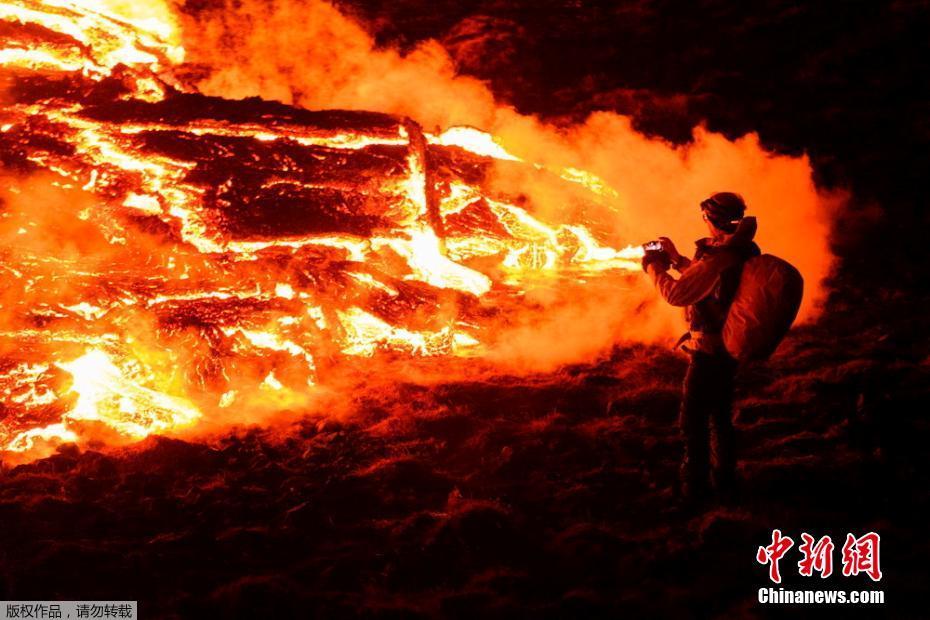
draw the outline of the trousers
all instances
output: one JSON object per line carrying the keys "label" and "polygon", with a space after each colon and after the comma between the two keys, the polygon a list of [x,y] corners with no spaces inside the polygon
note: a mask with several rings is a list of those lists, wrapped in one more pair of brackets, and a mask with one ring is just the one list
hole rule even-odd
{"label": "trousers", "polygon": [[691,354],[691,361],[684,380],[679,419],[679,426],[684,446],[684,452],[681,467],[681,481],[685,494],[700,494],[708,490],[712,478],[715,486],[721,489],[732,487],[735,481],[736,456],[732,411],[734,384],[737,362],[725,353],[710,354],[696,351]]}

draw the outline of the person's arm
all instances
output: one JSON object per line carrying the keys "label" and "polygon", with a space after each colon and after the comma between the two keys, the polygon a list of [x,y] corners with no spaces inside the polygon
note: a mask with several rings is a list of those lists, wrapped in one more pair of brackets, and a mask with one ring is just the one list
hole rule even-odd
{"label": "person's arm", "polygon": [[689,261],[689,265],[677,280],[670,275],[664,270],[659,269],[656,265],[649,265],[647,271],[652,278],[658,290],[662,296],[670,305],[683,307],[693,305],[706,297],[713,291],[721,272],[731,260],[728,256],[722,254],[697,261]]}

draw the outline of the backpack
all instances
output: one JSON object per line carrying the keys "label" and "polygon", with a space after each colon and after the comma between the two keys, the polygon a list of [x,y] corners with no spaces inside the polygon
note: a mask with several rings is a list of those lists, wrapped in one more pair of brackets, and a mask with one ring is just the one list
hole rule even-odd
{"label": "backpack", "polygon": [[731,356],[740,361],[761,360],[770,357],[786,334],[797,316],[803,293],[803,278],[796,268],[784,260],[769,254],[764,254],[745,261],[736,292],[727,314],[722,333],[724,344]]}

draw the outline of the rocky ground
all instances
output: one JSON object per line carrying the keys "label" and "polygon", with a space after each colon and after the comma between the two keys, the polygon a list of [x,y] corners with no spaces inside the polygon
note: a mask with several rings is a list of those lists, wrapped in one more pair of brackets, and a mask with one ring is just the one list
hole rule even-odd
{"label": "rocky ground", "polygon": [[[786,609],[764,609],[755,604],[756,590],[767,584],[766,569],[753,560],[776,526],[797,539],[802,530],[843,540],[846,532],[880,531],[886,608],[860,611],[871,617],[925,617],[917,605],[927,583],[928,433],[928,361],[924,338],[915,341],[875,322],[876,317],[836,293],[831,314],[817,326],[798,329],[769,364],[744,370],[737,417],[744,491],[734,504],[690,512],[675,507],[674,484],[680,446],[675,424],[682,358],[656,348],[620,348],[601,364],[567,368],[557,374],[435,386],[402,385],[388,396],[376,391],[356,397],[361,415],[342,422],[303,419],[286,428],[241,429],[206,445],[155,437],[136,447],[112,454],[64,449],[52,457],[0,472],[0,593],[4,598],[75,599],[139,599],[143,617],[481,617],[764,617],[785,615]],[[821,586],[852,590],[873,587],[866,577],[833,576]],[[801,584],[792,558],[782,563],[788,586]],[[885,299],[884,312],[904,312],[899,300]]]}

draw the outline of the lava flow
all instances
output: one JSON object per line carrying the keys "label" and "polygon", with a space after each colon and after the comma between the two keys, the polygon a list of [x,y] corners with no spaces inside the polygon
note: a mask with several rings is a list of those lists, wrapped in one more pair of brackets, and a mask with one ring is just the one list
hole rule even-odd
{"label": "lava flow", "polygon": [[381,356],[479,356],[519,314],[533,311],[527,297],[535,288],[582,287],[593,278],[623,278],[638,267],[639,247],[614,248],[587,222],[543,222],[527,197],[492,191],[486,180],[492,168],[519,167],[572,189],[581,204],[601,205],[613,192],[601,179],[576,169],[554,169],[526,162],[506,151],[489,133],[458,126],[432,136],[410,119],[359,111],[311,111],[253,98],[235,101],[202,95],[174,74],[185,52],[171,41],[169,24],[131,21],[84,2],[17,0],[0,3],[2,108],[0,112],[0,182],[3,290],[0,307],[0,451],[38,455],[62,442],[119,443],[190,427],[205,415],[256,407],[305,407],[317,386],[350,358]]}

